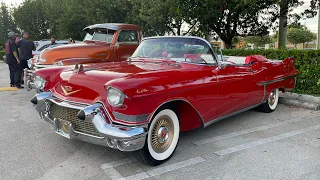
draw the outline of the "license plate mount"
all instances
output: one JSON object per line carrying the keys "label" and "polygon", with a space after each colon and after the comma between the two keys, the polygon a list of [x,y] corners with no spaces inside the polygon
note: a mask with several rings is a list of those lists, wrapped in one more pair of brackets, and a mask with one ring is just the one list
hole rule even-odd
{"label": "license plate mount", "polygon": [[71,139],[70,132],[70,131],[72,128],[72,124],[70,122],[60,119],[55,119],[55,123],[54,123],[56,127],[55,126],[55,131],[56,133],[69,139]]}

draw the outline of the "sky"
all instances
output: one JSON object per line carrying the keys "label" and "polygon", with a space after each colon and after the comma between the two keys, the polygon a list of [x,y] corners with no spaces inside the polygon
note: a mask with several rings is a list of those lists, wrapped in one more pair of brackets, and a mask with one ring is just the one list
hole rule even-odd
{"label": "sky", "polygon": [[[301,23],[309,28],[311,31],[316,32],[317,32],[318,28],[318,18],[316,15],[316,17],[309,19],[304,20],[300,20]],[[12,6],[17,6],[23,2],[25,0],[0,0],[1,2],[5,2],[8,6],[14,5]],[[303,6],[297,7],[299,8],[294,9],[294,12],[298,13],[302,12],[309,7],[310,0],[302,0],[305,2]]]}

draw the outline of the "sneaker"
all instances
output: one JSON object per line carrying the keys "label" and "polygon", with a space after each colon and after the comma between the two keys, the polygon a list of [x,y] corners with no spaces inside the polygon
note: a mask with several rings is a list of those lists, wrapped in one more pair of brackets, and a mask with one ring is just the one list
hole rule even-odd
{"label": "sneaker", "polygon": [[19,89],[23,89],[24,87],[20,85],[21,86],[15,86]]}
{"label": "sneaker", "polygon": [[10,83],[10,87],[15,87],[15,85],[11,84]]}
{"label": "sneaker", "polygon": [[22,79],[21,84],[24,84],[24,80],[23,81]]}

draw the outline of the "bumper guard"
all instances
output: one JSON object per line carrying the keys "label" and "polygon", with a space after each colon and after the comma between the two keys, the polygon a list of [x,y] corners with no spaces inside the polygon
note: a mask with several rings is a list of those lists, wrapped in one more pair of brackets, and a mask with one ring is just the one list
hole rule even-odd
{"label": "bumper guard", "polygon": [[[135,151],[143,148],[146,139],[147,129],[144,127],[119,126],[107,123],[107,120],[104,114],[101,110],[103,107],[100,103],[96,103],[92,105],[87,106],[83,108],[83,107],[72,105],[66,102],[56,102],[52,97],[51,92],[44,92],[36,95],[34,97],[31,101],[34,105],[39,114],[40,118],[54,125],[55,132],[67,138],[80,140],[86,142],[109,147],[123,151]],[[95,129],[99,132],[99,136],[96,136],[76,131],[73,127],[71,123],[68,123],[62,128],[61,124],[67,121],[50,117],[50,110],[52,103],[58,104],[67,108],[79,109],[78,118],[84,121],[92,123]],[[61,129],[64,129],[62,133]]]}

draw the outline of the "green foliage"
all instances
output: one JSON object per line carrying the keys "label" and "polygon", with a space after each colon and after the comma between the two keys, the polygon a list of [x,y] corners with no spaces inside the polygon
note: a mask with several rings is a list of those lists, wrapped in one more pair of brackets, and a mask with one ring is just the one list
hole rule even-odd
{"label": "green foliage", "polygon": [[3,56],[5,55],[5,51],[0,51],[0,59],[3,60]]}
{"label": "green foliage", "polygon": [[266,35],[268,36],[251,36],[245,37],[244,41],[245,40],[248,43],[254,44],[254,47],[260,47],[266,45],[264,44],[269,44],[273,42],[273,40],[270,36]]}
{"label": "green foliage", "polygon": [[13,31],[17,33],[18,33],[17,30],[16,26],[13,20],[9,10],[4,3],[1,3],[0,14],[0,44],[1,48],[4,44],[4,43],[8,38],[7,34],[8,34],[9,31]]}
{"label": "green foliage", "polygon": [[[271,22],[266,20],[261,14],[267,13],[268,9],[272,7],[276,2],[273,0],[233,0],[229,1],[221,0],[180,0],[182,6],[189,7],[183,9],[189,9],[185,13],[192,19],[197,19],[205,29],[209,30],[213,30],[225,43],[228,49],[230,48],[234,37],[239,35],[243,36],[248,35],[263,35],[268,34],[268,30]],[[263,18],[264,22],[260,21],[259,16]]]}
{"label": "green foliage", "polygon": [[304,43],[312,41],[317,39],[317,38],[316,34],[315,34],[309,30],[305,28],[297,29],[299,28],[292,28],[288,30],[288,41],[294,45],[296,49],[296,45],[300,43]]}
{"label": "green foliage", "polygon": [[287,50],[271,49],[263,50],[265,49],[248,50],[236,49],[234,50],[223,50],[223,55],[236,56],[244,56],[257,54],[265,56],[269,59],[283,60],[288,57],[295,57],[295,62],[296,68],[301,72],[297,77],[297,85],[294,92],[305,94],[320,95],[320,50]]}

